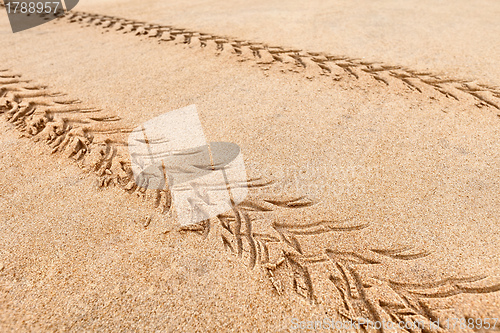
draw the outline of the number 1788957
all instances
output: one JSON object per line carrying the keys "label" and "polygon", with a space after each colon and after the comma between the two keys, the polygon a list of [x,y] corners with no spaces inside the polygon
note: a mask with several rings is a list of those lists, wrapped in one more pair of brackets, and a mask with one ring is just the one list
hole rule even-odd
{"label": "number 1788957", "polygon": [[499,318],[476,318],[478,319],[470,318],[450,318],[446,320],[444,326],[448,329],[454,330],[459,328],[462,329],[466,329],[466,328],[478,330],[485,329],[489,330],[490,329],[496,329]]}
{"label": "number 1788957", "polygon": [[40,14],[45,13],[45,14],[56,13],[60,2],[16,2],[10,1],[12,2],[6,2],[5,5],[8,14],[13,13],[32,14],[36,13]]}

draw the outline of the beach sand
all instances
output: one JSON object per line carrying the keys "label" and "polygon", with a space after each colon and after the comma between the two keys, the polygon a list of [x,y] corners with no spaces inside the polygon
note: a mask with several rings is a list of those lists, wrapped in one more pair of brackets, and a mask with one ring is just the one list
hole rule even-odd
{"label": "beach sand", "polygon": [[[412,4],[378,3],[301,4],[200,2],[189,5],[104,1],[86,1],[64,18],[12,35],[5,12],[0,13],[0,109],[3,113],[0,134],[0,298],[1,331],[207,331],[270,332],[306,330],[311,320],[423,323],[429,331],[472,332],[470,328],[451,325],[457,320],[500,318],[499,218],[500,214],[500,91],[498,87],[498,27],[493,20],[499,5],[488,2],[474,7],[472,19],[457,21],[471,9],[467,3]],[[173,214],[166,194],[138,188],[130,174],[127,138],[132,129],[157,116],[195,103],[207,141],[233,142],[239,146],[246,166],[248,197],[228,213],[191,227],[181,226]],[[473,328],[478,331],[486,327],[484,320]],[[384,331],[367,325],[368,332]],[[431,328],[439,320],[440,328]]]}

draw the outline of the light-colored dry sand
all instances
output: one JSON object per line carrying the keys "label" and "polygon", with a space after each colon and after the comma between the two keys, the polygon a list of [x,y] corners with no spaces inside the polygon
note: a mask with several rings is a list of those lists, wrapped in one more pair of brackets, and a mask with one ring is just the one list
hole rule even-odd
{"label": "light-colored dry sand", "polygon": [[498,61],[500,50],[500,26],[497,21],[500,14],[500,4],[495,0],[467,1],[446,1],[416,0],[407,1],[389,0],[365,1],[290,1],[284,2],[276,0],[241,1],[203,0],[186,2],[182,1],[170,1],[166,2],[125,0],[117,4],[115,0],[87,0],[79,5],[78,10],[103,13],[163,24],[171,24],[176,26],[282,46],[300,48],[310,51],[325,52],[359,58],[369,61],[381,61],[394,65],[408,66],[418,70],[428,70],[467,79],[480,79],[489,84],[500,85],[500,67]]}
{"label": "light-colored dry sand", "polygon": [[64,157],[53,158],[45,144],[34,144],[27,139],[20,139],[17,130],[2,122],[0,145],[2,153],[0,163],[1,204],[0,293],[1,314],[0,323],[2,332],[15,331],[210,331],[219,326],[222,330],[253,331],[252,327],[260,326],[268,332],[283,326],[284,317],[319,316],[321,312],[303,302],[295,304],[275,296],[270,288],[264,288],[266,276],[259,270],[252,274],[232,256],[228,257],[215,238],[200,242],[200,237],[184,237],[177,233],[162,234],[166,227],[163,222],[154,220],[146,229],[143,225],[143,217],[151,214],[151,208],[132,196],[124,198],[120,189],[99,190],[93,175],[86,174]]}
{"label": "light-colored dry sand", "polygon": [[[116,185],[98,189],[96,175],[80,169],[62,153],[52,154],[45,143],[18,137],[21,132],[2,122],[0,169],[2,235],[0,241],[1,324],[5,330],[48,330],[275,331],[289,327],[289,317],[311,320],[328,316],[336,319],[365,316],[382,320],[398,311],[382,308],[389,303],[427,317],[421,303],[440,319],[499,317],[500,264],[499,259],[500,111],[464,93],[456,101],[422,85],[420,93],[392,77],[388,85],[368,77],[355,78],[341,70],[325,76],[311,66],[302,71],[289,64],[259,64],[252,60],[243,61],[229,52],[216,53],[214,48],[173,42],[164,42],[63,20],[13,35],[2,12],[0,22],[2,67],[81,101],[84,107],[103,109],[100,114],[119,116],[120,121],[108,125],[90,122],[90,131],[101,128],[130,129],[159,114],[196,103],[208,141],[231,141],[241,146],[250,177],[261,175],[275,181],[274,185],[251,189],[250,202],[257,204],[266,199],[283,200],[305,196],[314,204],[304,208],[273,207],[271,212],[249,210],[256,239],[265,234],[277,239],[271,247],[270,262],[286,261],[272,271],[261,258],[252,269],[251,242],[244,238],[241,258],[224,247],[221,234],[236,248],[239,244],[215,220],[206,239],[196,233],[175,231],[175,222],[152,208],[151,202],[126,193]],[[299,6],[282,9],[271,4],[247,6],[236,4],[200,15],[202,4],[190,8],[137,7],[132,3],[121,6],[87,3],[77,9],[214,31],[221,34],[356,56],[362,54],[380,61],[433,69],[453,76],[460,64],[470,64],[471,71],[462,73],[483,82],[494,82],[498,78],[485,62],[495,59],[494,52],[472,53],[483,62],[470,61],[462,50],[446,48],[455,61],[433,57],[432,38],[421,35],[405,38],[407,44],[384,54],[359,42],[334,48],[323,30],[311,26],[285,40],[275,29],[280,15],[297,27]],[[220,19],[221,12],[244,7],[241,26]],[[253,15],[264,6],[275,20],[257,19],[261,30],[252,30]],[[60,115],[75,126],[90,116],[79,112]],[[402,17],[386,8],[387,26],[398,25]],[[121,141],[127,136],[95,133],[94,143],[110,137]],[[318,5],[303,11],[312,21],[323,8]],[[444,16],[442,5],[417,7]],[[447,38],[445,43],[465,43],[472,37]],[[389,33],[381,32],[380,44],[393,37]],[[142,224],[146,215],[154,218],[146,229]],[[343,26],[343,38],[356,33]],[[35,103],[53,103],[47,95]],[[328,32],[327,21],[314,20]],[[406,292],[412,295],[408,304],[401,300]],[[346,3],[336,15],[345,17]],[[348,23],[353,25],[360,16],[351,16]],[[392,282],[407,283],[401,290]],[[484,21],[478,30],[491,28]],[[22,82],[4,86],[24,87]],[[294,234],[302,249],[293,243]],[[369,5],[361,17],[369,15]]]}

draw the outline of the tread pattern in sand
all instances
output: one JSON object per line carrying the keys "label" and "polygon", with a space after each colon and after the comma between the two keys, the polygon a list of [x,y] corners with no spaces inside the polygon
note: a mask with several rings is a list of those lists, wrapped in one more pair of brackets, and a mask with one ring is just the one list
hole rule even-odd
{"label": "tread pattern in sand", "polygon": [[[434,322],[445,315],[433,301],[461,294],[486,294],[500,291],[500,284],[485,276],[453,277],[429,283],[400,281],[382,275],[379,268],[413,260],[423,260],[432,253],[426,249],[407,247],[388,249],[384,248],[356,249],[333,248],[316,244],[326,244],[322,240],[334,234],[338,237],[352,237],[359,233],[369,233],[370,225],[352,218],[335,220],[304,221],[300,224],[277,220],[278,212],[294,213],[300,210],[315,209],[317,202],[306,197],[285,198],[262,195],[273,185],[273,181],[262,178],[248,179],[246,186],[250,192],[248,199],[233,207],[231,211],[196,225],[178,228],[177,232],[198,234],[205,238],[211,235],[219,239],[221,250],[225,249],[229,256],[237,256],[251,269],[261,269],[268,278],[268,286],[279,295],[291,297],[297,295],[312,304],[334,304],[330,308],[336,315],[348,321],[359,322],[365,319],[373,321],[412,322],[424,322],[428,332],[444,332],[444,326],[430,330],[430,321]],[[83,168],[96,173],[101,187],[118,186],[128,193],[134,193],[153,203],[161,213],[168,214],[171,204],[170,193],[159,190],[146,190],[135,184],[126,153],[125,136],[130,132],[121,126],[119,117],[93,107],[86,107],[79,101],[25,79],[9,70],[0,70],[0,113],[26,136],[38,141],[45,141],[52,149],[52,153],[63,154],[73,159]],[[325,281],[329,287],[326,293],[324,285]],[[367,272],[364,267],[374,268]],[[230,184],[237,187],[243,184]]]}
{"label": "tread pattern in sand", "polygon": [[111,16],[81,12],[71,12],[59,19],[66,22],[81,24],[88,27],[93,26],[103,29],[107,32],[130,34],[156,40],[160,43],[169,42],[190,47],[197,47],[212,50],[215,55],[227,55],[232,57],[237,61],[254,63],[266,71],[273,67],[278,68],[283,72],[304,73],[309,79],[320,75],[330,77],[335,81],[353,79],[363,82],[369,83],[377,82],[389,88],[402,87],[409,91],[427,95],[433,98],[443,97],[461,104],[474,105],[479,108],[488,107],[500,111],[500,88],[486,85],[476,81],[455,79],[432,73],[416,71],[400,66],[387,65],[382,63],[364,61],[348,57],[284,47],[276,46],[229,37],[215,35],[183,28],[144,22]]}
{"label": "tread pattern in sand", "polygon": [[[318,239],[334,234],[355,238],[356,232],[369,232],[370,225],[352,219],[324,221],[308,221],[303,224],[293,224],[272,222],[274,209],[302,209],[313,208],[315,203],[305,198],[299,198],[286,201],[274,202],[267,200],[256,200],[235,206],[231,213],[217,217],[223,227],[222,241],[227,251],[244,259],[251,269],[257,264],[266,272],[270,284],[279,295],[290,293],[297,295],[313,304],[325,303],[325,299],[332,298],[337,300],[335,312],[343,320],[361,323],[367,319],[373,322],[391,321],[395,324],[402,322],[412,323],[423,322],[428,332],[440,332],[446,329],[444,325],[432,329],[431,321],[436,322],[443,317],[442,309],[433,308],[429,300],[446,298],[462,294],[480,294],[500,291],[500,283],[493,282],[485,276],[449,278],[438,281],[426,283],[397,281],[378,274],[376,269],[388,264],[395,265],[399,262],[422,259],[432,254],[426,250],[413,247],[390,249],[370,248],[372,249],[341,250],[318,246]],[[267,215],[269,228],[264,232],[254,232],[254,224],[262,225],[263,216]],[[315,286],[322,280],[327,280],[331,283],[329,295],[324,295],[326,289]],[[362,266],[371,266],[376,273],[366,273]],[[209,222],[200,225],[206,235]],[[459,314],[465,318],[467,314]]]}

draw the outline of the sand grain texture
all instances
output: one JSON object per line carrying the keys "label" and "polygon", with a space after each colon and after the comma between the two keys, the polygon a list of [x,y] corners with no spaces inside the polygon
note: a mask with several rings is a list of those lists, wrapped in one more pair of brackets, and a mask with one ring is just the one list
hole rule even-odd
{"label": "sand grain texture", "polygon": [[[1,14],[0,110],[3,114],[0,149],[2,234],[0,241],[1,324],[5,330],[118,331],[277,331],[290,329],[290,318],[387,321],[444,321],[448,318],[494,318],[500,316],[499,208],[500,164],[500,93],[492,78],[477,69],[460,76],[439,61],[429,62],[430,72],[398,66],[392,55],[377,62],[335,55],[321,37],[315,40],[322,53],[276,45],[276,35],[269,35],[269,42],[221,25],[214,25],[217,15],[188,27],[188,21],[167,21],[128,4],[110,10],[110,3],[87,3],[61,19],[18,34],[10,34],[5,14]],[[126,144],[131,129],[159,114],[195,103],[208,141],[228,141],[240,145],[247,166],[249,197],[231,211],[188,229],[179,227],[169,212],[168,193],[142,190],[132,180]],[[302,47],[300,40],[313,35],[306,29],[303,35],[285,42]],[[219,35],[209,34],[203,28],[213,28]],[[416,59],[400,54],[411,65]],[[443,326],[436,331],[454,331]]]}

